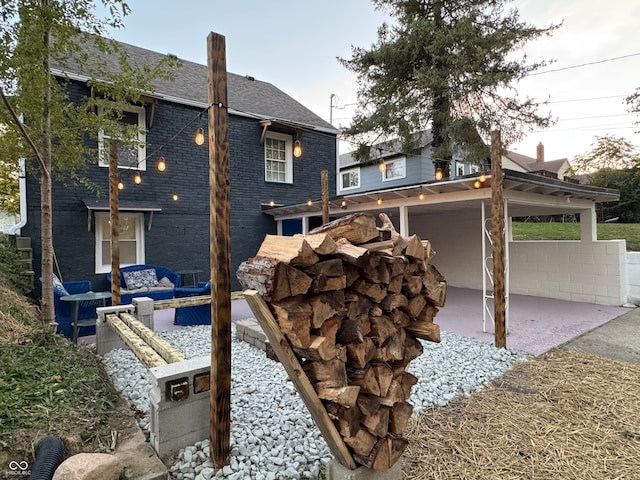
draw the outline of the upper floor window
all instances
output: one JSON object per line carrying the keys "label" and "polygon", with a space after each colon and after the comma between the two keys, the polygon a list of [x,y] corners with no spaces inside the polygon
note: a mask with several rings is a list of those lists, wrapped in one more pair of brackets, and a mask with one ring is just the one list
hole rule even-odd
{"label": "upper floor window", "polygon": [[341,174],[341,190],[351,189],[360,187],[360,167],[342,171]]}
{"label": "upper floor window", "polygon": [[264,144],[265,148],[265,180],[268,182],[293,183],[292,139],[290,135],[281,134],[281,133],[270,132],[266,135]]}
{"label": "upper floor window", "polygon": [[[119,219],[119,238],[120,266],[139,264],[145,264],[144,229],[144,214],[140,213],[120,212]],[[111,231],[110,214],[107,212],[96,212],[95,217],[95,273],[105,273],[111,271]]]}
{"label": "upper floor window", "polygon": [[456,176],[461,176],[465,175],[464,170],[464,163],[459,162],[455,162],[456,174]]}
{"label": "upper floor window", "polygon": [[406,158],[401,158],[384,162],[386,167],[382,173],[382,180],[387,181],[406,177]]}
{"label": "upper floor window", "polygon": [[[132,143],[118,142],[117,147],[119,168],[131,169],[146,170],[146,134],[144,133],[146,129],[146,120],[144,107],[134,106],[132,105],[124,112],[120,121],[123,125],[136,128],[137,133],[130,139]],[[108,167],[109,163],[109,159],[110,143],[111,137],[108,132],[101,130],[98,135],[99,165],[103,167]]]}

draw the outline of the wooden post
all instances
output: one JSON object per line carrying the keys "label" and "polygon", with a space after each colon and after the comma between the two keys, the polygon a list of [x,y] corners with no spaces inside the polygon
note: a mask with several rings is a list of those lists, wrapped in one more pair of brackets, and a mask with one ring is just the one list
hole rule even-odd
{"label": "wooden post", "polygon": [[495,346],[499,348],[506,348],[506,330],[505,326],[506,314],[505,287],[504,231],[503,175],[501,161],[502,149],[500,131],[491,131],[491,175],[492,197],[492,228],[491,233],[493,244],[493,271],[494,293],[494,318]]}
{"label": "wooden post", "polygon": [[121,303],[120,290],[120,272],[119,227],[119,201],[118,178],[118,161],[117,142],[112,139],[109,143],[109,188],[110,210],[111,238],[111,269],[112,279],[111,283],[112,305],[118,305]]}
{"label": "wooden post", "polygon": [[322,223],[325,224],[329,223],[329,198],[328,175],[328,170],[321,170],[321,181],[322,203]]}
{"label": "wooden post", "polygon": [[228,136],[227,74],[226,67],[226,44],[224,36],[211,32],[207,39],[208,79],[208,99],[210,106],[208,114],[210,209],[210,260],[212,287],[211,315],[212,319],[211,338],[210,415],[210,459],[219,468],[229,464],[230,442],[231,344],[230,251],[229,141]]}

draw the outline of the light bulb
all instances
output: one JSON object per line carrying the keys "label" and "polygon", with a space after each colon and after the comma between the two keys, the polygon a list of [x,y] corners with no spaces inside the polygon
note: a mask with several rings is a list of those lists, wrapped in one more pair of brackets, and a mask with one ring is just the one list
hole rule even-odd
{"label": "light bulb", "polygon": [[204,136],[204,132],[202,128],[199,128],[196,133],[195,138],[194,140],[197,145],[203,145],[205,140]]}
{"label": "light bulb", "polygon": [[274,200],[271,200],[269,203],[270,207],[274,207],[275,203]]}
{"label": "light bulb", "polygon": [[135,184],[141,184],[142,180],[141,175],[138,173],[136,173],[134,177],[134,180]]}
{"label": "light bulb", "polygon": [[344,208],[348,207],[347,206],[347,204],[346,200],[343,200],[341,203],[341,207]]}
{"label": "light bulb", "polygon": [[172,197],[173,201],[177,201],[178,199],[179,198],[177,193],[173,193]]}
{"label": "light bulb", "polygon": [[158,162],[157,165],[158,170],[162,172],[166,170],[166,165],[164,157],[160,157]]}
{"label": "light bulb", "polygon": [[302,149],[301,144],[299,140],[296,140],[294,143],[293,154],[296,158],[299,158],[302,154]]}
{"label": "light bulb", "polygon": [[377,199],[377,204],[380,205],[382,204],[382,199],[380,198]]}
{"label": "light bulb", "polygon": [[436,180],[441,180],[443,177],[443,171],[439,168],[438,168],[435,173],[435,176]]}
{"label": "light bulb", "polygon": [[474,183],[474,187],[477,189],[481,187],[482,185],[481,181],[480,180],[476,180]]}
{"label": "light bulb", "polygon": [[123,190],[124,188],[124,183],[120,180],[119,179],[117,186],[117,187],[119,190]]}
{"label": "light bulb", "polygon": [[313,204],[313,202],[310,198],[307,202],[307,203],[308,206],[312,206]]}
{"label": "light bulb", "polygon": [[486,181],[486,174],[484,173],[482,173],[479,178],[479,181],[483,183]]}
{"label": "light bulb", "polygon": [[419,195],[419,199],[422,200],[424,200],[425,196],[425,195],[422,191]]}
{"label": "light bulb", "polygon": [[383,161],[379,163],[379,171],[383,173],[386,171],[387,167],[385,162]]}

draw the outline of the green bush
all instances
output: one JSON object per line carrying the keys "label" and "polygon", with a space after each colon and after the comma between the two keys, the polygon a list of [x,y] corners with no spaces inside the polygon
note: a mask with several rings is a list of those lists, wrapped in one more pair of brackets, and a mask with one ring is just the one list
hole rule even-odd
{"label": "green bush", "polygon": [[17,250],[10,240],[10,238],[4,234],[0,233],[0,281],[8,287],[22,294],[28,293],[32,288],[30,279],[22,273],[26,270]]}

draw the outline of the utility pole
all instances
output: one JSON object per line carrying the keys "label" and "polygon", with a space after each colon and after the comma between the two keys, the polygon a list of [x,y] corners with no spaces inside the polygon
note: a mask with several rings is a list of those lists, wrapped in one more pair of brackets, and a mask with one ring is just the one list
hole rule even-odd
{"label": "utility pole", "polygon": [[208,79],[208,100],[209,104],[208,119],[209,169],[210,201],[210,268],[212,288],[211,309],[212,326],[211,331],[210,408],[210,459],[219,468],[229,464],[230,446],[230,399],[231,377],[231,314],[230,283],[230,210],[229,171],[228,109],[227,98],[226,42],[224,36],[211,32],[207,39]]}
{"label": "utility pole", "polygon": [[120,305],[121,301],[120,290],[120,256],[119,233],[119,201],[118,178],[118,145],[116,140],[109,141],[109,205],[110,217],[111,239],[111,276],[112,274],[111,285],[112,305]]}

